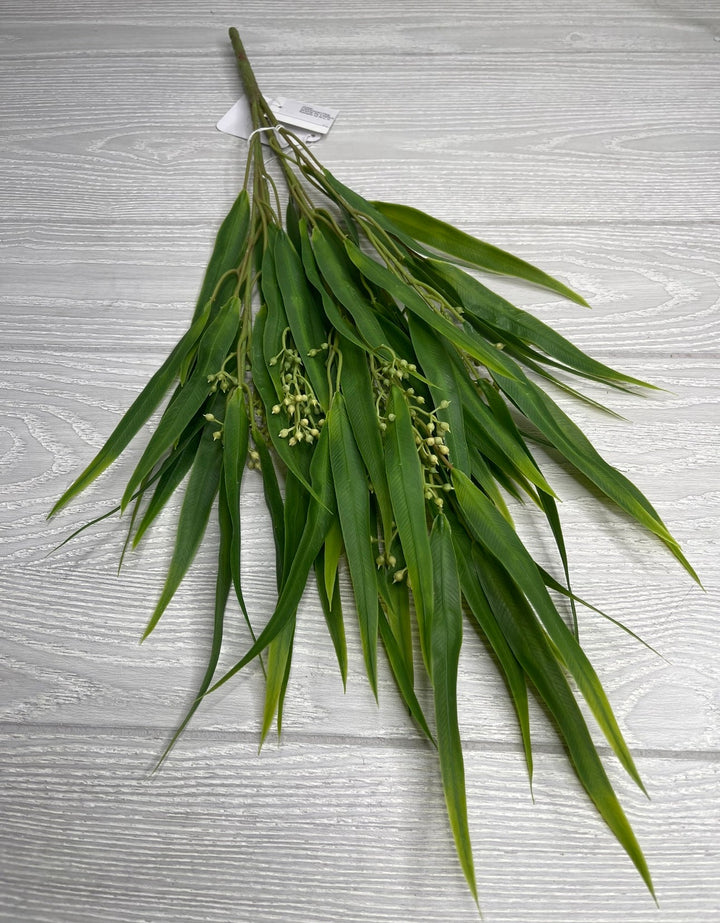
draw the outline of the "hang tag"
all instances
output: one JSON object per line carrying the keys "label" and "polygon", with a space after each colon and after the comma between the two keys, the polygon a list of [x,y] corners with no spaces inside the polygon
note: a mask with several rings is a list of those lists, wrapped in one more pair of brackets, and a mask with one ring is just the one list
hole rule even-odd
{"label": "hang tag", "polygon": [[277,119],[285,124],[309,130],[324,136],[328,133],[338,115],[339,110],[321,105],[313,104],[278,96],[268,102]]}
{"label": "hang tag", "polygon": [[[292,129],[299,139],[307,144],[320,140],[330,130],[339,110],[300,102],[281,97],[267,101],[273,113],[280,122]],[[216,124],[220,131],[246,140],[253,131],[251,114],[246,97],[241,97]],[[268,132],[263,132],[261,136],[263,143],[267,144],[268,140],[265,136]],[[288,144],[278,134],[278,139],[284,148]]]}

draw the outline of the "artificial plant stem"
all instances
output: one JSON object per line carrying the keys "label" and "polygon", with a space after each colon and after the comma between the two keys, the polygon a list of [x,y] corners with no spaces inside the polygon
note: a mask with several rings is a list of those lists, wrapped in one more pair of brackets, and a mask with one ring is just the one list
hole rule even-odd
{"label": "artificial plant stem", "polygon": [[263,126],[255,123],[256,118],[261,110],[271,124],[276,124],[276,121],[270,110],[258,85],[238,32],[235,27],[231,27],[228,32],[236,58],[244,90],[250,104],[251,111],[253,115],[253,128],[256,129]]}

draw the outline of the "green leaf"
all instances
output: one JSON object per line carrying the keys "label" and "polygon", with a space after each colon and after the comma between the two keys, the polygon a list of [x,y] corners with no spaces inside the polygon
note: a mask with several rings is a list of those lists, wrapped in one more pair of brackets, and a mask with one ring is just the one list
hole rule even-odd
{"label": "green leaf", "polygon": [[396,418],[388,424],[385,441],[385,463],[391,501],[398,535],[406,563],[420,629],[421,648],[427,666],[429,654],[428,620],[433,599],[432,581],[433,577],[432,557],[427,527],[424,493],[424,478],[415,442],[411,418],[405,395],[397,386],[393,386],[388,409]]}
{"label": "green leaf", "polygon": [[287,439],[278,435],[287,426],[280,414],[273,414],[272,409],[277,399],[277,394],[267,368],[263,351],[263,341],[267,312],[267,305],[262,305],[258,311],[253,327],[252,348],[252,377],[254,386],[264,405],[267,430],[273,447],[279,457],[287,467],[304,485],[308,490],[312,490],[309,480],[310,447],[303,443],[290,447]]}
{"label": "green leaf", "polygon": [[538,693],[549,709],[567,746],[569,756],[580,780],[606,822],[635,865],[653,897],[654,890],[645,858],[608,778],[583,717],[546,636],[542,632],[524,596],[508,573],[488,555],[482,555],[478,574],[495,616],[502,631]]}
{"label": "green leaf", "polygon": [[341,340],[339,346],[342,356],[341,387],[356,443],[364,462],[379,508],[385,542],[390,542],[393,532],[393,514],[383,457],[383,447],[376,407],[376,398],[373,391],[366,353],[347,340]]}
{"label": "green leaf", "polygon": [[379,630],[392,672],[402,697],[411,715],[425,735],[433,744],[437,746],[436,740],[431,731],[419,702],[414,691],[412,674],[408,672],[407,664],[399,643],[395,636],[383,611],[379,611]]}
{"label": "green leaf", "polygon": [[470,532],[483,548],[501,563],[518,588],[527,598],[534,609],[567,668],[573,676],[605,735],[628,773],[644,792],[644,787],[601,684],[585,653],[558,613],[548,593],[539,569],[515,532],[483,493],[460,470],[453,470],[452,478],[457,504]]}
{"label": "green leaf", "polygon": [[397,228],[402,232],[442,253],[483,270],[522,279],[549,289],[583,306],[587,306],[586,301],[571,289],[538,268],[499,248],[471,236],[453,226],[409,206],[394,203],[374,202],[375,208],[391,223],[388,229]]}
{"label": "green leaf", "polygon": [[700,582],[699,578],[683,554],[680,547],[648,500],[636,486],[601,457],[584,434],[549,396],[527,378],[523,381],[512,380],[496,375],[498,385],[515,405],[541,432],[565,458],[596,485],[608,497],[646,528],[660,538],[695,581]]}
{"label": "green leaf", "polygon": [[150,500],[140,520],[132,540],[133,547],[137,547],[146,531],[180,485],[191,468],[201,439],[203,422],[202,418],[192,421],[187,430],[189,437],[183,438],[163,463],[162,468],[162,473],[158,479]]}
{"label": "green leaf", "polygon": [[334,520],[328,532],[323,550],[323,582],[329,603],[332,603],[334,593],[338,583],[337,578],[339,564],[343,549],[342,531],[338,520]]}
{"label": "green leaf", "polygon": [[457,326],[445,316],[429,306],[420,295],[393,272],[357,248],[350,240],[345,240],[345,246],[351,260],[364,275],[375,284],[381,286],[409,310],[426,322],[437,333],[446,338],[458,349],[464,351],[491,370],[507,375],[514,374],[505,356],[493,345]]}
{"label": "green leaf", "polygon": [[367,674],[373,693],[377,699],[378,591],[375,558],[371,541],[370,499],[363,461],[354,439],[343,395],[337,392],[333,400],[333,411],[328,420],[329,453],[337,503],[338,515],[353,588]]}
{"label": "green leaf", "polygon": [[500,670],[504,677],[514,705],[522,739],[529,779],[532,787],[533,765],[527,686],[524,670],[518,661],[499,627],[484,595],[476,572],[473,546],[473,542],[462,527],[453,527],[452,534],[462,594],[477,624],[494,651]]}
{"label": "green leaf", "polygon": [[437,730],[437,741],[443,786],[449,819],[460,863],[474,899],[478,900],[467,813],[464,766],[457,710],[457,691],[458,665],[462,639],[462,612],[459,580],[450,524],[442,513],[435,517],[430,536],[430,543],[433,565],[433,598],[432,613],[429,619],[430,661]]}
{"label": "green leaf", "polygon": [[369,302],[368,296],[358,286],[353,276],[353,269],[344,252],[338,248],[330,232],[317,225],[312,233],[311,244],[318,268],[323,278],[327,283],[332,293],[352,317],[363,340],[373,350],[378,350],[387,345],[385,334]]}
{"label": "green leaf", "polygon": [[236,388],[226,402],[223,436],[224,459],[223,464],[223,480],[232,529],[231,558],[231,574],[236,596],[253,640],[255,635],[243,596],[241,581],[241,543],[240,492],[247,459],[249,440],[249,422],[242,388]]}
{"label": "green leaf", "polygon": [[315,570],[318,593],[328,629],[336,654],[344,688],[345,690],[347,685],[348,659],[342,607],[339,588],[339,579],[336,567],[334,571],[334,584],[330,595],[326,589],[327,581],[325,558],[327,550],[327,542],[325,547],[320,551],[315,563]]}
{"label": "green leaf", "polygon": [[263,437],[253,423],[252,428],[252,437],[254,446],[260,459],[260,470],[263,483],[264,498],[271,520],[275,549],[277,587],[281,586],[283,574],[284,522],[284,507],[277,476],[273,462]]}
{"label": "green leaf", "polygon": [[322,430],[314,451],[311,469],[311,478],[314,491],[309,505],[308,514],[299,548],[284,582],[274,612],[256,641],[248,651],[209,691],[216,690],[260,654],[294,616],[306,584],[308,574],[323,544],[335,514],[335,499],[331,476],[326,425]]}
{"label": "green leaf", "polygon": [[[91,462],[54,505],[49,515],[52,516],[89,485],[108,467],[115,461],[161,402],[178,373],[183,360],[205,329],[210,312],[209,304],[192,324],[163,364],[153,376],[126,412],[104,445]],[[141,482],[141,477],[135,486]]]}
{"label": "green leaf", "polygon": [[[141,640],[147,638],[156,625],[188,570],[203,537],[220,482],[223,454],[221,442],[213,438],[217,426],[209,422],[204,429],[194,461],[179,517],[174,549],[168,573],[158,602]],[[220,412],[220,401],[216,400],[212,405],[214,411]]]}
{"label": "green leaf", "polygon": [[497,330],[530,344],[576,372],[598,380],[623,383],[648,387],[647,383],[624,374],[601,363],[589,356],[556,331],[528,312],[515,306],[457,267],[443,262],[430,261],[430,265],[440,277],[450,283],[458,301],[469,315],[490,325]]}
{"label": "green leaf", "polygon": [[[222,276],[239,265],[247,240],[250,217],[250,205],[247,190],[243,189],[238,196],[219,229],[216,238],[214,246],[205,274],[195,311],[194,318],[199,316],[209,302]],[[221,304],[225,301],[220,299],[225,293],[219,290],[217,302]],[[233,278],[233,288],[237,280]]]}
{"label": "green leaf", "polygon": [[219,371],[236,336],[239,323],[240,303],[237,298],[232,298],[223,307],[204,332],[200,341],[195,369],[188,380],[165,410],[138,463],[126,487],[122,500],[123,510],[127,504],[133,492],[169,448],[176,442],[210,393],[211,386],[207,379],[209,374]]}
{"label": "green leaf", "polygon": [[223,483],[220,482],[218,509],[220,532],[212,641],[207,665],[196,696],[182,721],[177,728],[155,767],[155,772],[165,760],[200,704],[212,680],[220,655],[223,637],[225,612],[232,581],[231,572],[231,558],[232,526]]}
{"label": "green leaf", "polygon": [[359,335],[355,326],[343,314],[335,299],[331,294],[320,275],[307,230],[305,219],[300,222],[302,232],[301,245],[301,254],[304,268],[307,278],[320,295],[325,315],[332,326],[346,339],[353,343],[364,351],[367,347]]}
{"label": "green leaf", "polygon": [[[429,386],[438,418],[450,427],[444,438],[450,452],[450,461],[453,466],[458,467],[467,473],[471,471],[470,453],[466,439],[463,409],[455,365],[448,360],[448,347],[426,324],[415,317],[411,317],[408,322],[413,345],[424,374],[430,382]],[[441,409],[442,402],[448,402],[447,408]]]}
{"label": "green leaf", "polygon": [[327,332],[322,321],[318,303],[311,291],[301,260],[287,235],[281,234],[276,238],[274,252],[277,278],[294,343],[301,357],[317,399],[326,412],[329,406],[330,397],[324,351],[316,355],[310,355],[327,341]]}

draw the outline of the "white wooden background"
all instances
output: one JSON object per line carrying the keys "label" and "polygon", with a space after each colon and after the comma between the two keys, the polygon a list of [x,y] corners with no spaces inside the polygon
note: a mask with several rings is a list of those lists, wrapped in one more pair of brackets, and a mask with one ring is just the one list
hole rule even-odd
{"label": "white wooden background", "polygon": [[[581,634],[608,690],[652,797],[646,801],[610,759],[610,772],[651,864],[661,905],[656,909],[629,862],[582,794],[543,715],[535,710],[537,762],[533,804],[505,691],[476,637],[465,638],[460,694],[472,831],[484,918],[489,923],[707,923],[720,919],[719,381],[720,11],[715,0],[512,0],[214,1],[1,0],[2,216],[0,656],[0,920],[146,923],[322,921],[452,923],[477,919],[450,842],[434,756],[413,730],[384,671],[378,709],[364,683],[357,635],[350,629],[352,675],[344,697],[315,595],[303,601],[283,739],[257,752],[263,677],[251,668],[204,706],[162,773],[149,772],[198,682],[209,637],[214,555],[206,550],[149,642],[138,645],[168,559],[172,510],[117,577],[122,524],[110,520],[48,558],[50,547],[117,497],[132,458],[107,473],[97,487],[57,520],[45,521],[52,503],[92,455],[188,322],[214,233],[243,176],[244,143],[216,132],[214,122],[240,94],[226,28],[238,25],[264,90],[338,106],[342,116],[316,152],[340,179],[371,197],[413,203],[542,265],[587,294],[592,313],[515,284],[500,287],[596,356],[666,388],[649,397],[596,393],[627,418],[623,422],[580,407],[572,411],[601,451],[647,491],[703,578],[706,593],[693,585],[662,547],[557,471],[577,591],[627,623],[664,656],[658,657],[594,615],[582,615]],[[243,498],[248,595],[260,620],[272,609],[270,543],[256,480]],[[540,558],[552,549],[530,515],[520,525]],[[231,663],[249,642],[238,618],[223,662]]]}

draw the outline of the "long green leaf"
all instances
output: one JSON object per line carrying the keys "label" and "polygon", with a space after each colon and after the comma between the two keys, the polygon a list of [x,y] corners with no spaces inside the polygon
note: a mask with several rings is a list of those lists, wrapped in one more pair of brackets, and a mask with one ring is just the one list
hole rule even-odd
{"label": "long green leaf", "polygon": [[231,558],[232,526],[223,483],[220,482],[218,508],[220,532],[212,640],[207,665],[197,693],[185,716],[175,731],[170,741],[155,767],[155,772],[165,760],[200,704],[212,680],[221,652],[224,629],[224,619],[227,602],[232,582],[231,571]]}
{"label": "long green leaf", "polygon": [[410,413],[405,395],[397,386],[393,386],[390,403],[390,412],[396,417],[388,426],[385,441],[385,463],[391,501],[398,535],[406,563],[420,629],[421,645],[425,662],[429,663],[429,642],[427,621],[433,601],[432,582],[433,578],[432,557],[427,527],[424,494],[424,479],[416,446]]}
{"label": "long green leaf", "polygon": [[287,235],[282,234],[277,237],[274,249],[277,278],[294,343],[301,357],[316,396],[326,412],[330,402],[330,397],[324,353],[313,355],[327,340],[327,332],[322,321],[322,313],[316,300],[309,287],[301,260]]}
{"label": "long green leaf", "polygon": [[492,613],[477,576],[473,554],[473,542],[462,527],[453,527],[452,536],[456,551],[456,558],[462,594],[479,628],[493,649],[513,702],[521,734],[530,783],[532,788],[533,768],[533,759],[529,715],[528,694],[525,672],[507,642]]}
{"label": "long green leaf", "polygon": [[312,484],[315,492],[312,497],[300,546],[282,588],[274,612],[256,641],[248,651],[209,691],[217,689],[260,654],[293,617],[305,587],[309,571],[322,546],[335,513],[335,499],[331,477],[326,424],[323,429],[315,447],[311,469]]}
{"label": "long green leaf", "polygon": [[542,700],[546,703],[567,745],[569,756],[580,780],[606,822],[635,865],[650,892],[654,896],[652,881],[645,858],[608,778],[581,712],[546,636],[542,632],[524,596],[500,564],[487,555],[483,555],[477,572],[499,625]]}
{"label": "long green leaf", "polygon": [[437,740],[443,786],[448,815],[460,863],[474,899],[478,900],[467,813],[464,765],[457,710],[458,664],[462,641],[462,616],[460,586],[450,524],[442,513],[435,517],[430,536],[430,543],[433,565],[433,596],[432,613],[429,619],[430,661],[437,730]]}
{"label": "long green leaf", "polygon": [[[222,276],[239,265],[243,250],[247,243],[250,215],[250,204],[247,189],[242,189],[218,231],[211,256],[205,274],[195,310],[195,317],[199,316],[213,295]],[[217,303],[222,304],[223,291],[217,291]],[[236,279],[233,279],[231,289],[235,286]]]}
{"label": "long green leaf", "polygon": [[101,449],[90,463],[53,506],[49,516],[53,515],[84,489],[115,461],[162,401],[170,386],[177,376],[185,355],[193,347],[205,328],[210,312],[210,306],[207,305],[190,327],[126,412]]}
{"label": "long green leaf", "polygon": [[[424,373],[430,382],[430,389],[438,418],[451,427],[445,437],[445,443],[450,451],[450,463],[469,474],[471,470],[470,452],[466,440],[463,408],[454,364],[448,360],[446,344],[419,318],[411,317],[408,322],[414,348]],[[448,403],[446,408],[440,408],[444,401]]]}
{"label": "long green leaf", "polygon": [[380,511],[384,540],[390,542],[393,532],[393,514],[383,457],[383,448],[371,379],[365,352],[354,344],[344,339],[339,342],[342,356],[341,388],[357,446],[362,456]]}
{"label": "long green leaf", "polygon": [[137,547],[148,528],[166,505],[191,468],[197,451],[202,433],[202,419],[192,422],[188,428],[192,433],[192,437],[182,440],[163,463],[163,472],[159,478],[151,497],[150,501],[145,509],[132,538],[132,547]]}
{"label": "long green leaf", "polygon": [[347,686],[348,658],[342,607],[339,589],[339,577],[335,568],[332,592],[328,593],[326,582],[325,556],[327,549],[327,545],[319,553],[315,563],[316,582],[323,612],[336,655],[342,679],[344,690]]}
{"label": "long green leaf", "polygon": [[552,328],[528,312],[515,306],[457,267],[444,262],[431,261],[432,268],[451,284],[466,312],[498,329],[532,345],[579,373],[601,380],[621,382],[638,386],[649,387],[647,383],[620,372],[592,358]]}
{"label": "long green leaf", "polygon": [[363,274],[374,283],[382,287],[407,308],[423,320],[439,334],[449,340],[458,349],[462,350],[489,369],[507,375],[515,374],[503,353],[492,344],[456,325],[444,315],[429,306],[421,296],[393,272],[356,247],[350,240],[345,240],[345,246],[351,260]]}
{"label": "long green leaf", "polygon": [[242,591],[241,568],[241,539],[240,492],[247,459],[249,440],[249,422],[242,388],[236,388],[226,402],[223,436],[224,459],[223,464],[223,480],[232,529],[231,558],[231,574],[236,596],[253,640],[255,636]]}
{"label": "long green leaf", "polygon": [[496,382],[510,399],[566,459],[588,478],[613,501],[663,542],[696,582],[700,580],[675,540],[649,501],[635,485],[602,458],[579,428],[558,406],[549,396],[527,378],[522,382],[497,375]]}
{"label": "long green leaf", "polygon": [[233,297],[222,307],[214,320],[209,324],[200,341],[195,369],[188,380],[165,410],[138,463],[128,483],[122,498],[122,505],[124,510],[133,492],[169,448],[176,442],[210,393],[211,386],[207,379],[209,374],[217,372],[221,367],[236,336],[239,323],[240,301]]}
{"label": "long green leaf", "polygon": [[335,297],[352,317],[362,338],[371,349],[378,350],[387,345],[384,332],[369,302],[368,296],[358,286],[351,272],[352,268],[343,251],[339,251],[335,245],[330,233],[318,226],[313,231],[311,241],[312,247],[319,271]]}
{"label": "long green leaf", "polygon": [[328,421],[330,458],[339,518],[353,589],[367,674],[373,693],[377,699],[378,591],[375,558],[371,542],[370,498],[363,461],[354,438],[343,395],[337,392],[333,400],[333,412]]}
{"label": "long green leaf", "polygon": [[373,202],[374,207],[396,228],[438,251],[468,264],[490,272],[522,279],[549,289],[583,306],[587,306],[587,302],[570,288],[529,263],[495,246],[479,240],[460,230],[413,207],[393,203]]}
{"label": "long green leaf", "polygon": [[412,675],[408,672],[406,661],[398,641],[395,636],[382,609],[379,614],[379,630],[392,672],[402,697],[411,715],[425,735],[437,747],[437,743],[428,724],[413,687]]}
{"label": "long green leaf", "polygon": [[[209,422],[205,428],[195,457],[180,513],[174,549],[168,573],[159,599],[142,638],[144,641],[155,627],[188,570],[203,537],[220,482],[223,455],[221,442],[213,437],[217,427]],[[213,403],[213,409],[220,413],[219,400]]]}
{"label": "long green leaf", "polygon": [[456,500],[462,516],[473,536],[487,552],[500,562],[518,587],[529,600],[567,668],[573,676],[605,735],[626,770],[644,792],[644,787],[601,684],[585,653],[558,613],[548,593],[538,567],[515,532],[484,494],[460,470],[453,470],[452,477]]}

